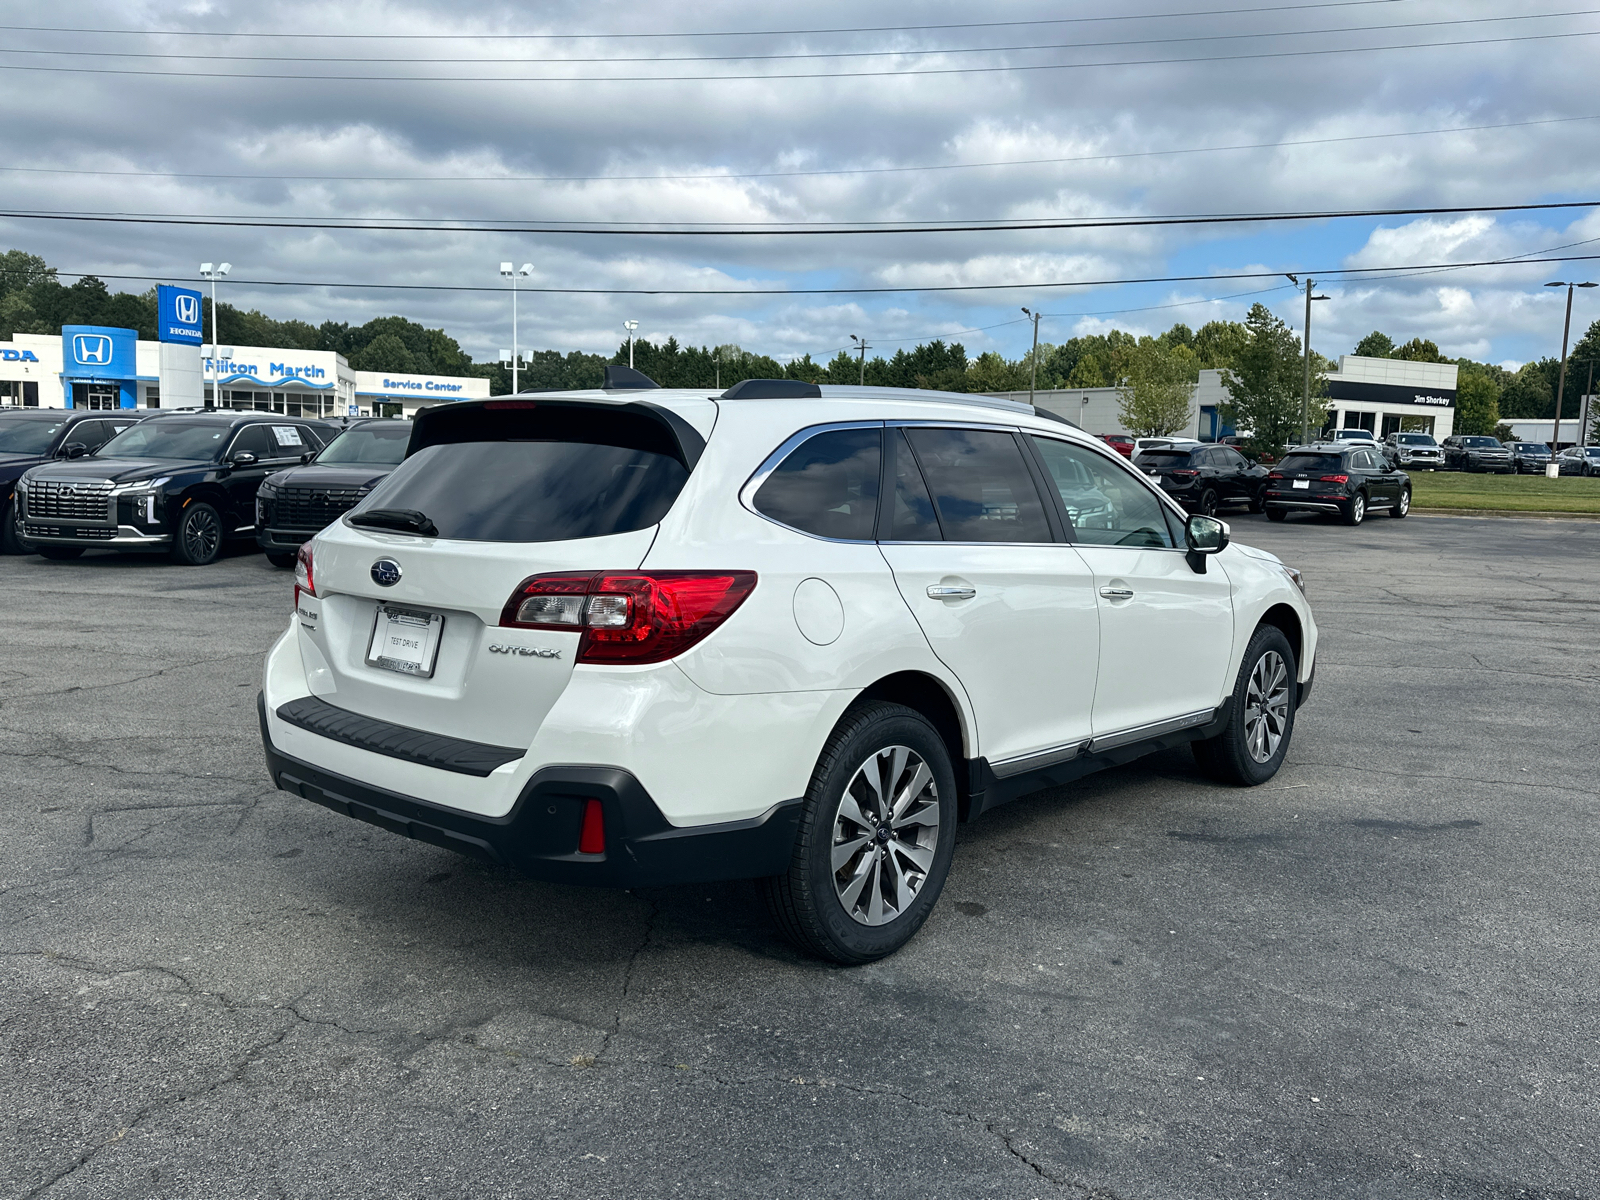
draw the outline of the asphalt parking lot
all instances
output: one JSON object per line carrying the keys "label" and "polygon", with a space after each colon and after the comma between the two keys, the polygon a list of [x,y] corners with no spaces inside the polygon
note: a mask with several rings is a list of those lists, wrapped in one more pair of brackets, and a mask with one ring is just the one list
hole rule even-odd
{"label": "asphalt parking lot", "polygon": [[1316,688],[1281,776],[1254,792],[1208,784],[1177,751],[1021,801],[964,829],[945,897],[924,931],[896,958],[851,971],[800,958],[777,938],[748,883],[622,893],[537,884],[377,830],[268,788],[254,713],[261,657],[287,620],[291,578],[248,553],[199,569],[93,554],[72,562],[0,558],[0,1100],[0,1195],[7,1197],[863,1197],[1589,1197],[1600,1195],[1600,789],[1595,785],[1600,691],[1600,523],[1379,517],[1360,528],[1236,516],[1233,532],[1303,568],[1324,636]]}

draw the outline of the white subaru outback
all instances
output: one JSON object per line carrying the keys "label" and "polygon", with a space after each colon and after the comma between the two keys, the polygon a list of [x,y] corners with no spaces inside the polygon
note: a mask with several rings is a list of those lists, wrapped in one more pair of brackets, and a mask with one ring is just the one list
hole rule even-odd
{"label": "white subaru outback", "polygon": [[290,627],[267,656],[259,718],[275,785],[354,818],[558,882],[627,886],[760,877],[780,928],[803,948],[846,964],[894,952],[926,921],[950,867],[957,824],[1022,794],[1185,742],[1208,774],[1239,784],[1260,784],[1279,770],[1312,679],[1317,632],[1296,572],[1268,553],[1231,543],[1222,521],[1186,514],[1101,442],[1024,404],[964,395],[753,380],[722,393],[658,389],[643,376],[614,367],[604,389],[447,404],[417,416],[405,460],[357,506],[301,549]]}

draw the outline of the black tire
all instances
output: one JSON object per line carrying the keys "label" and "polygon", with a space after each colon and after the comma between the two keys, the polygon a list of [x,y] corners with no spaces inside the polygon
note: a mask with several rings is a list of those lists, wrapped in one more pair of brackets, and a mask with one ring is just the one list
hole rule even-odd
{"label": "black tire", "polygon": [[[841,964],[854,965],[877,960],[901,948],[921,927],[939,896],[953,856],[958,809],[955,777],[943,738],[919,712],[901,705],[872,701],[850,708],[828,738],[807,789],[789,871],[762,881],[772,917],[784,935],[802,950]],[[848,802],[867,822],[853,821],[845,814],[846,792],[868,769],[892,770],[894,758],[883,758],[897,747],[920,757],[932,778],[906,806],[898,830],[917,829],[915,843],[879,831],[872,793],[863,780]],[[902,880],[917,874],[900,866],[915,866],[910,850],[927,856],[927,868],[899,914],[869,925],[868,916],[884,917],[884,886],[893,886],[887,871],[891,865]],[[833,863],[837,831],[846,830],[846,840],[860,838],[856,852],[836,870]],[[878,911],[852,915],[843,896],[850,891],[841,874],[858,881],[850,903],[858,910],[876,903]],[[907,759],[902,776],[907,783],[915,774]],[[937,820],[936,829],[926,824],[928,817]]]}
{"label": "black tire", "polygon": [[1196,510],[1199,514],[1207,516],[1214,516],[1218,508],[1219,500],[1216,490],[1207,487],[1202,493],[1197,503]]}
{"label": "black tire", "polygon": [[295,568],[297,560],[297,554],[293,552],[276,552],[268,551],[265,556],[268,562],[273,566],[279,568]]}
{"label": "black tire", "polygon": [[[1193,756],[1204,773],[1217,781],[1242,786],[1256,786],[1271,779],[1281,766],[1291,740],[1295,718],[1297,664],[1292,647],[1280,628],[1264,625],[1257,628],[1244,655],[1234,690],[1224,706],[1228,722],[1223,732],[1211,738],[1192,743]],[[1264,760],[1255,754],[1269,745],[1271,736],[1256,741],[1257,751],[1251,751],[1251,740],[1260,734],[1247,716],[1253,676],[1262,663],[1269,681],[1277,675],[1268,656],[1276,654],[1284,676],[1269,694],[1275,716],[1267,721],[1268,733],[1276,727],[1278,740]]]}
{"label": "black tire", "polygon": [[33,553],[34,547],[22,539],[18,533],[14,519],[14,504],[7,504],[4,508],[0,508],[0,554],[17,555]]}
{"label": "black tire", "polygon": [[1411,505],[1412,492],[1410,488],[1404,488],[1398,500],[1389,510],[1389,515],[1393,518],[1400,519],[1407,516]]}
{"label": "black tire", "polygon": [[1248,503],[1248,511],[1254,514],[1261,513],[1265,509],[1264,490],[1258,490],[1249,494]]}
{"label": "black tire", "polygon": [[62,561],[75,559],[81,556],[85,550],[81,547],[50,545],[39,545],[36,550],[40,555],[49,560]]}
{"label": "black tire", "polygon": [[223,542],[223,526],[217,510],[209,504],[197,501],[189,504],[182,512],[175,528],[171,555],[174,561],[186,565],[206,565],[218,558]]}
{"label": "black tire", "polygon": [[1344,524],[1351,526],[1358,526],[1365,520],[1367,505],[1365,493],[1357,492],[1355,496],[1341,508],[1341,518]]}
{"label": "black tire", "polygon": [[1270,521],[1279,522],[1286,520],[1288,514],[1287,510],[1279,508],[1268,508],[1266,512],[1267,517]]}

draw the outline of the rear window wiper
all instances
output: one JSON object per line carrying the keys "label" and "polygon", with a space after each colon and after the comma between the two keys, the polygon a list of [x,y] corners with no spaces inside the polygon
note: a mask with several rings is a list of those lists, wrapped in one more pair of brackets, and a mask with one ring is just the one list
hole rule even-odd
{"label": "rear window wiper", "polygon": [[425,536],[438,536],[438,529],[424,513],[415,510],[381,508],[364,511],[346,519],[353,526],[395,530]]}

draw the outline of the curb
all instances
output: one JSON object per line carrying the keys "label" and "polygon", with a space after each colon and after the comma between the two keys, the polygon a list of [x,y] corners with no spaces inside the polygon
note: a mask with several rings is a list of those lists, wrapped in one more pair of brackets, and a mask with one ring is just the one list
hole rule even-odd
{"label": "curb", "polygon": [[1515,510],[1436,508],[1422,508],[1413,504],[1410,515],[1445,517],[1476,517],[1502,519],[1596,521],[1600,521],[1600,513],[1565,512],[1542,510]]}

